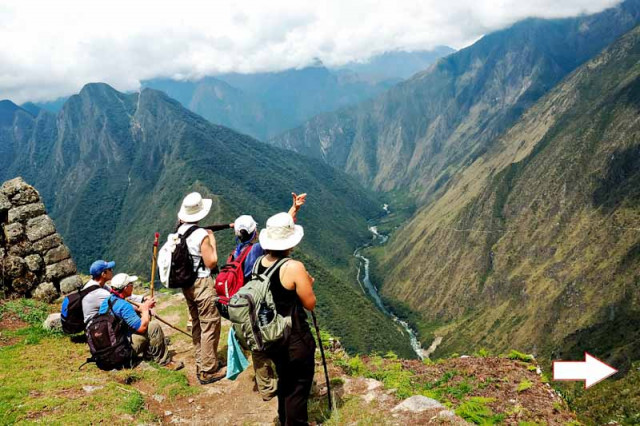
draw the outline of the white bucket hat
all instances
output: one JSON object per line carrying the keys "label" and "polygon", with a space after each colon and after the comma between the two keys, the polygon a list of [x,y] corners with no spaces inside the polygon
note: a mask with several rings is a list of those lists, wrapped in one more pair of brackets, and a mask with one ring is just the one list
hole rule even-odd
{"label": "white bucket hat", "polygon": [[253,217],[249,215],[241,215],[235,220],[234,225],[234,231],[236,236],[240,236],[240,231],[244,230],[250,235],[256,230],[257,224]]}
{"label": "white bucket hat", "polygon": [[132,276],[125,273],[119,273],[112,278],[110,284],[111,288],[117,290],[121,290],[131,283],[138,281],[138,277],[134,275]]}
{"label": "white bucket hat", "polygon": [[203,199],[200,193],[194,192],[186,196],[183,201],[179,212],[178,213],[178,218],[183,222],[190,223],[197,222],[207,216],[212,206],[212,199]]}
{"label": "white bucket hat", "polygon": [[259,237],[259,242],[263,249],[280,251],[289,249],[295,247],[301,240],[304,234],[303,227],[299,225],[295,225],[292,217],[287,213],[283,212],[275,215],[269,218],[266,223],[266,228],[261,230]]}

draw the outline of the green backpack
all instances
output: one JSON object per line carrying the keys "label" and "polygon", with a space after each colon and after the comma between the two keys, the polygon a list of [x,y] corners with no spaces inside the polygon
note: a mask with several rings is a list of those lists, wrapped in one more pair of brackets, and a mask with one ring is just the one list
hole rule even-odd
{"label": "green backpack", "polygon": [[239,343],[246,349],[256,352],[264,352],[285,341],[290,333],[292,325],[291,315],[283,316],[277,313],[270,286],[271,275],[289,258],[280,259],[261,274],[256,273],[264,255],[256,260],[252,271],[251,280],[238,290],[231,298],[228,305],[229,319],[232,323]]}

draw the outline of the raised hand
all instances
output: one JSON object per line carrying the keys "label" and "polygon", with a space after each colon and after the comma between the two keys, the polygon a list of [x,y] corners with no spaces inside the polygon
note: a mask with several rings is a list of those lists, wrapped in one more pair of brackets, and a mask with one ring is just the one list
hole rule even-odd
{"label": "raised hand", "polygon": [[302,205],[304,205],[306,200],[307,194],[305,193],[298,195],[296,193],[292,192],[292,206],[296,211],[299,210]]}

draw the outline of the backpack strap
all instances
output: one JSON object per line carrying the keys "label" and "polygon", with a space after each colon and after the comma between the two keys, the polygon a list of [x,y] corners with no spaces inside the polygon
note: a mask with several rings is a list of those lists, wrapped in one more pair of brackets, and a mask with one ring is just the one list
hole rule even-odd
{"label": "backpack strap", "polygon": [[262,255],[256,260],[253,266],[251,273],[252,276],[256,276],[258,273],[258,269],[262,260],[264,257],[264,255]]}
{"label": "backpack strap", "polygon": [[[197,225],[193,224],[195,225],[190,226],[184,233],[179,236],[184,239],[186,244],[186,239],[192,235],[195,231],[203,228],[199,228]],[[204,266],[204,262],[202,256],[197,256],[201,259],[200,260],[197,267],[196,266],[196,271],[200,269],[205,269]]]}
{"label": "backpack strap", "polygon": [[271,277],[275,271],[279,269],[279,267],[283,265],[286,261],[290,260],[291,259],[286,257],[278,260],[265,271],[264,274],[271,281]]}

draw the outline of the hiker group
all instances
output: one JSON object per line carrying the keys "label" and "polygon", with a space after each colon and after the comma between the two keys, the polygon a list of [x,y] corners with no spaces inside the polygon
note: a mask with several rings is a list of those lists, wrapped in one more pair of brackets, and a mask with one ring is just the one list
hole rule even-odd
{"label": "hiker group", "polygon": [[[258,233],[258,225],[251,215],[241,215],[233,223],[203,227],[198,224],[210,213],[212,201],[195,192],[185,197],[180,208],[175,232],[169,235],[157,256],[157,264],[161,280],[168,288],[181,288],[189,313],[197,379],[200,384],[207,385],[225,378],[233,379],[248,365],[243,350],[251,353],[257,389],[265,401],[277,396],[279,421],[283,425],[307,424],[307,403],[313,380],[315,344],[305,310],[313,311],[317,302],[313,288],[314,281],[302,262],[289,258],[290,251],[303,239],[303,228],[295,223],[298,211],[305,204],[306,194],[292,194],[292,205],[289,211],[274,215],[267,220],[266,227]],[[63,328],[70,333],[85,331],[93,361],[102,369],[133,367],[139,360],[151,360],[173,371],[182,368],[184,363],[172,360],[167,346],[168,342],[158,321],[151,321],[156,301],[154,297],[131,294],[138,277],[122,273],[114,275],[115,262],[99,260],[90,265],[91,278],[81,290],[65,298],[62,310]],[[233,228],[236,245],[223,266],[218,268],[218,253],[214,231]],[[232,326],[229,332],[227,366],[218,356],[222,317],[230,319]]]}

